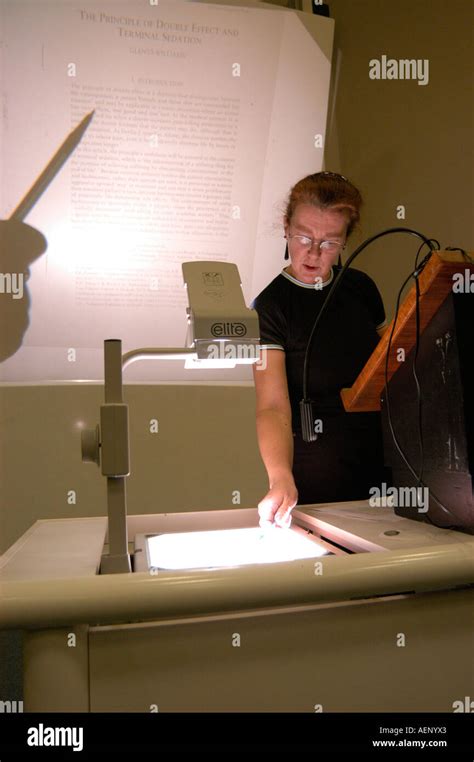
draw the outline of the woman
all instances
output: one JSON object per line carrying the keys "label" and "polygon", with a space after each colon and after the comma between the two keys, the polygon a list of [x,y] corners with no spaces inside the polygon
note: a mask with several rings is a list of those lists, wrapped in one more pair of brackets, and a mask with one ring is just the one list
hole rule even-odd
{"label": "woman", "polygon": [[340,266],[336,264],[359,218],[362,199],[358,189],[344,177],[330,172],[320,172],[301,179],[291,190],[284,217],[284,229],[290,263],[256,298],[253,305],[259,315],[261,344],[266,353],[265,367],[254,367],[257,415],[257,433],[260,451],[268,474],[269,490],[258,506],[261,524],[273,523],[284,528],[291,523],[291,511],[295,505],[364,499],[369,496],[369,489],[384,480],[380,418],[378,413],[345,413],[339,391],[352,385],[377,344],[385,326],[385,314],[382,299],[373,281],[363,272],[350,268],[346,271],[339,289],[322,319],[312,349],[309,373],[308,397],[314,401],[313,409],[319,433],[316,441],[307,443],[302,440],[299,403],[303,396],[303,364],[308,339],[314,322]]}

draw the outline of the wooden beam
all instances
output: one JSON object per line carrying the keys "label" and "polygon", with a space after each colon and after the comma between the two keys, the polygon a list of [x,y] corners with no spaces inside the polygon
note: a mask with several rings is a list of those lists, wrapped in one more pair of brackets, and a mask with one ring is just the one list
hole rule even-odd
{"label": "wooden beam", "polygon": [[[474,266],[460,252],[448,251],[437,251],[432,254],[419,277],[420,297],[420,335],[453,288],[453,274],[468,271],[468,279],[474,272]],[[347,412],[364,412],[380,410],[380,398],[385,385],[385,364],[389,339],[393,324],[393,320],[351,388],[341,390],[342,401]],[[406,357],[415,344],[416,336],[415,308],[416,304],[416,288],[414,283],[400,308],[391,347],[388,368],[388,381],[401,365],[396,356],[399,349],[404,348]],[[470,280],[474,295],[474,276]],[[469,256],[474,259],[472,251]]]}

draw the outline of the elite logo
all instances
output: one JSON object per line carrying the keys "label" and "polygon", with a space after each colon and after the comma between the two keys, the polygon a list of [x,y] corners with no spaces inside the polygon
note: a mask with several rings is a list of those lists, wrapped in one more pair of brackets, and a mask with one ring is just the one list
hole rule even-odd
{"label": "elite logo", "polygon": [[211,333],[214,337],[233,336],[240,337],[246,335],[247,331],[246,327],[243,323],[239,322],[216,322],[211,325]]}

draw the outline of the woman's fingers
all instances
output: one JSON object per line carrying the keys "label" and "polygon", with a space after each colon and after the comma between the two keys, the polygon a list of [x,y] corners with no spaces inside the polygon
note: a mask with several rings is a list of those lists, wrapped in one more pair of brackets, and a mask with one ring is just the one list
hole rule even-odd
{"label": "woman's fingers", "polygon": [[285,528],[291,526],[291,512],[297,501],[297,491],[293,484],[275,484],[258,504],[258,512],[260,519],[260,526],[264,527],[273,524]]}

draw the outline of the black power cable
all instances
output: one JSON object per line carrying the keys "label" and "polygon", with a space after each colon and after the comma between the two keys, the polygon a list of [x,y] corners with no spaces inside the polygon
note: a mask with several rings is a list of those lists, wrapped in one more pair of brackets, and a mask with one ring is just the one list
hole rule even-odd
{"label": "black power cable", "polygon": [[314,430],[314,422],[312,410],[312,401],[308,397],[309,361],[316,331],[321,322],[322,318],[335,295],[348,268],[357,256],[369,245],[376,240],[386,235],[394,233],[407,233],[422,239],[423,245],[427,245],[430,252],[419,267],[423,267],[433,250],[431,239],[426,238],[423,234],[408,228],[400,227],[398,228],[391,228],[374,235],[362,243],[351,255],[338,274],[314,323],[307,344],[305,355],[303,373],[303,398],[300,402],[300,409],[302,432],[304,441],[309,442],[316,441],[317,435]]}
{"label": "black power cable", "polygon": [[[418,475],[408,459],[400,444],[395,432],[390,410],[390,397],[388,375],[388,369],[391,346],[399,311],[401,297],[404,287],[413,276],[415,278],[416,288],[416,313],[417,317],[416,340],[417,343],[415,348],[413,366],[413,371],[416,375],[415,364],[418,352],[419,334],[419,289],[418,278],[420,271],[419,266],[408,276],[402,285],[398,293],[394,318],[386,352],[384,377],[385,381],[385,396],[388,424],[393,441],[403,461],[411,473],[417,481],[417,490],[420,486],[428,489],[429,494],[445,513],[455,518],[454,514],[441,502],[428,485],[426,485],[422,478],[423,468],[423,440],[420,428],[421,464],[420,472]],[[417,388],[419,411],[419,427],[421,427],[421,415],[420,411],[421,399],[421,391],[417,378]],[[427,513],[425,517],[432,525],[439,526],[428,517]],[[441,528],[455,528],[455,526],[444,526]]]}
{"label": "black power cable", "polygon": [[[422,401],[421,386],[418,378],[417,369],[417,363],[420,339],[420,311],[419,306],[420,298],[420,294],[418,277],[424,267],[427,260],[431,255],[431,251],[418,266],[418,259],[425,244],[424,241],[419,248],[415,258],[415,269],[413,275],[415,279],[416,298],[415,307],[415,325],[416,337],[414,355],[412,366],[412,371],[417,391],[418,425],[418,431],[420,450],[420,468],[418,478],[417,488],[422,484],[424,465],[424,447],[423,434]],[[431,243],[436,245],[439,250],[440,247],[439,242],[431,238]],[[385,376],[385,385],[387,388],[387,376]]]}
{"label": "black power cable", "polygon": [[446,249],[444,250],[451,251],[457,251],[461,252],[464,257],[470,264],[474,264],[474,260],[467,253],[464,249],[457,247],[446,247]]}
{"label": "black power cable", "polygon": [[[398,293],[394,318],[387,349],[385,365],[385,392],[387,416],[390,432],[395,445],[404,463],[417,481],[417,488],[424,487],[428,489],[429,494],[444,512],[456,519],[455,515],[443,504],[423,480],[424,462],[424,448],[422,426],[422,395],[416,367],[420,340],[420,294],[418,278],[434,250],[439,250],[440,246],[439,242],[434,239],[429,239],[419,232],[406,228],[391,228],[373,236],[361,244],[349,258],[340,271],[313,325],[308,341],[305,356],[303,375],[303,398],[300,403],[300,408],[303,438],[307,442],[316,441],[317,435],[314,431],[313,424],[312,401],[307,396],[309,369],[309,359],[315,334],[323,315],[341,282],[342,277],[352,262],[370,243],[383,236],[397,232],[404,232],[421,238],[423,242],[419,248],[415,260],[415,268],[404,281]],[[420,467],[418,475],[412,466],[403,450],[395,433],[390,411],[390,397],[388,381],[388,368],[391,346],[399,311],[401,297],[403,290],[411,278],[415,278],[415,287],[416,301],[415,306],[416,338],[412,369],[417,391],[418,426],[420,449]],[[418,265],[418,259],[421,251],[424,246],[428,247],[429,252]],[[461,252],[469,262],[474,262],[463,249],[449,247],[445,250],[456,250]],[[433,525],[439,526],[426,515],[426,520]],[[441,528],[455,528],[455,526],[444,526]]]}

